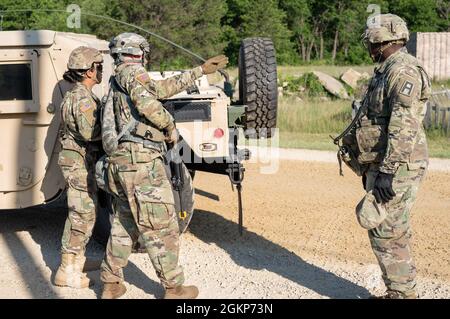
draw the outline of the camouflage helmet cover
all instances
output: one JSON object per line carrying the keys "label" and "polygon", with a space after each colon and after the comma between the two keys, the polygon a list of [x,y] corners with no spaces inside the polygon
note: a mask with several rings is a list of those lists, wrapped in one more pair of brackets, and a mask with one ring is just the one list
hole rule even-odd
{"label": "camouflage helmet cover", "polygon": [[364,34],[362,35],[364,43],[379,43],[386,42],[404,40],[406,43],[409,39],[409,33],[406,22],[398,16],[393,14],[382,14],[370,17],[367,21],[366,28]]}
{"label": "camouflage helmet cover", "polygon": [[79,70],[87,70],[91,68],[93,63],[103,63],[103,57],[101,53],[97,49],[89,47],[84,46],[80,46],[72,51],[70,55],[69,60],[67,65],[68,69]]}
{"label": "camouflage helmet cover", "polygon": [[151,50],[149,44],[145,38],[135,33],[122,33],[112,39],[109,44],[110,52],[111,55],[118,54],[126,54],[139,56],[147,53]]}
{"label": "camouflage helmet cover", "polygon": [[369,230],[377,227],[386,219],[387,215],[386,209],[383,204],[377,204],[375,197],[370,190],[358,204],[356,208],[356,216],[359,223],[362,227]]}

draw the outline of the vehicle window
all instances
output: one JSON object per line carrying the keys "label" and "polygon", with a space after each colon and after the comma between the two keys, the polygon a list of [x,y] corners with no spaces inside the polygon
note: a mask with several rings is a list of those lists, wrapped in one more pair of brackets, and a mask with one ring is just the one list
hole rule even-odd
{"label": "vehicle window", "polygon": [[23,63],[21,64],[0,64],[0,101],[19,100],[32,100],[32,94],[31,63]]}

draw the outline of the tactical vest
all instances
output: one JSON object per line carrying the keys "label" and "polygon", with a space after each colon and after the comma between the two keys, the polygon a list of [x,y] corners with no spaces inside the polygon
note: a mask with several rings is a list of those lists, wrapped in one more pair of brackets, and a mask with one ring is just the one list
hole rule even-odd
{"label": "tactical vest", "polygon": [[[335,144],[339,146],[338,155],[338,160],[340,164],[343,162],[359,176],[363,175],[367,170],[369,165],[379,163],[383,160],[388,144],[388,128],[391,112],[386,106],[387,98],[386,77],[390,74],[386,72],[375,74],[372,79],[362,102],[352,104],[356,114],[350,125],[337,137],[333,139]],[[430,94],[429,82],[426,73],[419,64],[413,65],[418,68],[422,78],[421,99],[426,100]],[[342,168],[340,172],[342,176]]]}
{"label": "tactical vest", "polygon": [[[139,115],[137,110],[129,95],[113,76],[110,77],[110,89],[107,96],[103,98],[101,118],[102,120],[102,131],[103,147],[108,155],[112,155],[117,149],[120,144],[128,142],[141,144],[145,148],[155,150],[163,155],[167,152],[164,134],[158,129],[150,125],[143,123],[143,118]],[[97,161],[95,171],[95,175],[98,187],[103,190],[113,195],[118,196],[117,192],[113,191],[110,187],[108,179],[108,170],[109,162],[106,154]],[[124,123],[121,116],[122,112],[126,113],[125,117],[130,119],[128,123]],[[103,134],[107,131],[113,133],[107,138]],[[105,127],[104,124],[115,126],[113,127]],[[105,145],[106,139],[108,141]]]}
{"label": "tactical vest", "polygon": [[[165,142],[165,137],[162,131],[155,127],[140,115],[139,114],[137,109],[126,90],[119,84],[117,80],[113,77],[111,82],[113,90],[113,101],[116,124],[119,132],[118,137],[118,143],[129,142],[143,144],[144,147],[157,150],[162,152],[164,149]],[[126,113],[125,117],[129,118],[129,122],[124,124],[121,115],[120,117],[120,112]]]}

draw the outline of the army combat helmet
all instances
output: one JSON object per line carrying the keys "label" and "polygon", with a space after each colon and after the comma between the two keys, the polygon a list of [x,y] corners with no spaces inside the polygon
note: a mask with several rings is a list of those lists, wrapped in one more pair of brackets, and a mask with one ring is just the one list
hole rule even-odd
{"label": "army combat helmet", "polygon": [[117,64],[125,62],[139,62],[144,63],[144,59],[147,58],[150,52],[150,46],[145,38],[135,33],[122,33],[112,39],[109,44],[110,53],[113,58]]}
{"label": "army combat helmet", "polygon": [[80,46],[71,52],[67,66],[68,70],[87,70],[91,69],[92,65],[95,63],[103,63],[103,57],[101,53],[97,49],[89,47],[84,46]]}
{"label": "army combat helmet", "polygon": [[393,14],[381,14],[368,18],[365,31],[362,36],[364,44],[368,46],[370,42],[371,44],[387,42],[402,43],[406,43],[409,39],[409,33],[406,22],[398,16]]}

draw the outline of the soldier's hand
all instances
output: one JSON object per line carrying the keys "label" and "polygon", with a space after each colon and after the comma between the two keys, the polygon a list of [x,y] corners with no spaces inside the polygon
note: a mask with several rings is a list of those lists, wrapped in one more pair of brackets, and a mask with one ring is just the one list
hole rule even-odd
{"label": "soldier's hand", "polygon": [[175,124],[171,123],[166,129],[166,143],[175,145],[178,141],[179,139],[179,133],[175,126]]}
{"label": "soldier's hand", "polygon": [[215,72],[219,69],[224,68],[228,63],[228,58],[224,55],[220,55],[209,59],[201,66],[203,71],[203,74],[210,74]]}
{"label": "soldier's hand", "polygon": [[378,203],[385,203],[393,199],[396,195],[392,187],[392,184],[394,175],[392,174],[388,174],[381,172],[380,172],[377,177],[375,181],[373,192],[373,196],[374,195],[377,202]]}

